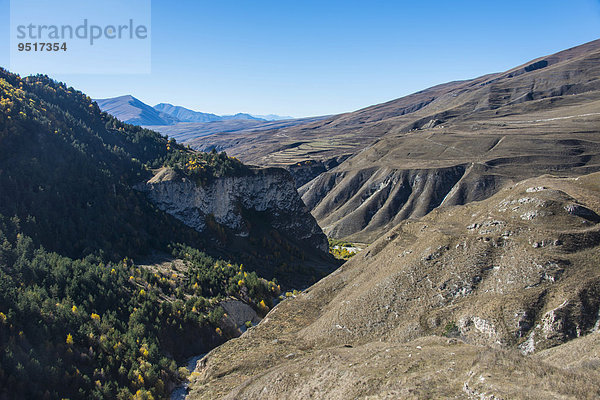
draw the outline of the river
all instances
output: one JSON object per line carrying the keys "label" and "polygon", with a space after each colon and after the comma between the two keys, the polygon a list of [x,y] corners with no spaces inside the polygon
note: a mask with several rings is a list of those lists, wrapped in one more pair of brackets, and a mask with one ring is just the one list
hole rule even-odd
{"label": "river", "polygon": [[[185,400],[187,393],[189,381],[186,381],[182,383],[174,389],[171,393],[170,400]],[[208,353],[204,353],[199,355],[192,357],[187,360],[183,366],[187,367],[190,373],[194,371],[196,367],[197,362],[204,357]]]}

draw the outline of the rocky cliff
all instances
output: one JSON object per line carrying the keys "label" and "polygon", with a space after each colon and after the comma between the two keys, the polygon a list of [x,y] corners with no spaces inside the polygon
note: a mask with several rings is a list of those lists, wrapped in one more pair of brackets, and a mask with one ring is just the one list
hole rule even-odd
{"label": "rocky cliff", "polygon": [[[289,172],[276,168],[250,168],[244,176],[234,176],[217,178],[203,185],[197,184],[173,169],[163,167],[149,181],[136,187],[147,194],[148,198],[160,209],[180,220],[187,225],[219,242],[226,254],[233,254],[237,250],[254,254],[254,261],[249,262],[269,277],[280,277],[285,274],[301,276],[310,275],[309,282],[334,269],[334,263],[328,257],[328,246],[327,239],[299,196]],[[309,267],[317,272],[294,270],[293,261],[302,264],[302,268]],[[260,261],[260,246],[264,247],[265,264]],[[285,268],[278,273],[273,268]],[[298,285],[302,280],[288,283]]]}
{"label": "rocky cliff", "polygon": [[324,252],[328,251],[327,239],[297,193],[292,179],[286,171],[274,168],[264,169],[252,169],[252,174],[248,176],[219,178],[205,186],[199,186],[170,169],[162,169],[144,185],[137,187],[146,192],[151,200],[162,210],[174,216],[189,226],[201,232],[205,230],[208,219],[212,217],[217,223],[230,229],[240,236],[249,236],[248,222],[244,217],[244,209],[268,213],[272,227],[315,247]]}

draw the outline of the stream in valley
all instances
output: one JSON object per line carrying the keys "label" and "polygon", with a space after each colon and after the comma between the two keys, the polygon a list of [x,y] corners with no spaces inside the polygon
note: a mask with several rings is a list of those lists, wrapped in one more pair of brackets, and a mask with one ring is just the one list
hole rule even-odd
{"label": "stream in valley", "polygon": [[[170,400],[185,400],[187,393],[189,381],[186,380],[176,387],[171,393]],[[202,353],[202,354],[192,357],[187,360],[183,366],[187,367],[191,374],[195,370],[197,361],[203,358],[207,353]]]}

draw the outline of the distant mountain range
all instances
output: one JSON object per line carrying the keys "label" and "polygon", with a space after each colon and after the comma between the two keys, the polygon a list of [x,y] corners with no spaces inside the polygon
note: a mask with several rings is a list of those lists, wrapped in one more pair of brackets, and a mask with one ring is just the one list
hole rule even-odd
{"label": "distant mountain range", "polygon": [[293,119],[293,117],[285,116],[280,116],[272,114],[266,115],[253,115],[245,113],[239,113],[232,115],[228,115],[220,116],[215,114],[199,112],[167,103],[160,103],[153,107],[146,104],[131,95],[118,96],[120,97],[95,100],[100,108],[123,121],[134,125],[147,126],[159,126],[174,125],[180,123],[199,123],[223,121],[239,120],[263,122]]}
{"label": "distant mountain range", "polygon": [[102,111],[105,111],[123,121],[135,125],[171,125],[177,122],[177,119],[166,113],[161,112],[130,95],[127,95],[118,97],[106,99],[101,99],[95,100]]}
{"label": "distant mountain range", "polygon": [[[146,104],[131,95],[95,100],[101,110],[107,112],[123,122],[149,128],[175,139],[182,144],[206,136],[216,134],[226,134],[278,129],[286,128],[318,121],[327,117],[295,118],[287,116],[280,116],[272,114],[266,115],[253,115],[245,113],[220,116],[215,114],[196,111],[166,103],[161,103],[153,107]],[[213,148],[220,149],[218,145]]]}

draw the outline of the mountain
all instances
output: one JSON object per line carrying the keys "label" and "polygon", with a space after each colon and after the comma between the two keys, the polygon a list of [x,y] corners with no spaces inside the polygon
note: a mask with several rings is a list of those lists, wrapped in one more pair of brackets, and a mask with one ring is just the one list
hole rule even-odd
{"label": "mountain", "polygon": [[231,115],[227,115],[221,116],[222,120],[230,120],[234,119],[247,120],[251,120],[266,121],[266,120],[252,116],[252,115],[245,113],[236,113],[238,114]]}
{"label": "mountain", "polygon": [[180,106],[176,106],[168,103],[161,103],[152,107],[144,103],[130,95],[124,95],[119,97],[104,99],[98,99],[94,100],[102,110],[125,122],[135,125],[145,126],[174,125],[180,123],[197,123],[234,120],[263,122],[293,119],[292,117],[283,117],[272,114],[264,116],[256,116],[245,113],[241,113],[220,116],[213,114],[194,111]]}
{"label": "mountain", "polygon": [[195,148],[218,148],[251,164],[286,167],[295,176],[304,201],[328,236],[369,243],[406,218],[421,217],[439,206],[462,204],[488,197],[503,187],[523,179],[546,173],[561,175],[577,175],[600,170],[600,154],[600,39],[556,54],[536,59],[502,73],[489,74],[472,80],[446,83],[386,103],[304,124],[272,130],[230,132],[201,137],[186,142]]}
{"label": "mountain", "polygon": [[201,137],[218,134],[234,134],[243,140],[250,139],[252,135],[258,134],[263,131],[268,131],[301,125],[320,120],[327,117],[312,117],[299,119],[272,121],[261,121],[250,119],[232,119],[201,123],[190,123],[182,122],[174,125],[158,126],[149,126],[149,127],[184,144],[194,144],[194,148],[201,151],[209,151],[214,148],[220,151],[223,151],[217,142],[212,142],[203,143],[195,140]]}
{"label": "mountain", "polygon": [[42,75],[22,78],[0,68],[0,348],[0,399],[42,398],[164,398],[185,376],[176,363],[241,334],[247,321],[260,321],[282,289],[307,286],[337,267],[337,263],[326,253],[327,239],[303,204],[287,171],[249,167],[221,152],[201,153],[190,150],[156,132],[121,122],[103,111],[85,94]]}
{"label": "mountain", "polygon": [[[100,108],[104,111],[127,123],[147,127],[153,129],[171,137],[182,143],[204,136],[216,133],[231,132],[240,132],[255,129],[262,130],[302,124],[320,119],[320,117],[304,119],[294,119],[290,117],[282,117],[272,114],[265,116],[255,116],[245,113],[239,113],[232,115],[219,116],[214,114],[198,112],[183,107],[165,103],[161,103],[152,107],[129,95],[128,95],[114,98],[95,100]],[[220,146],[209,146],[204,149],[211,150]]]}
{"label": "mountain", "polygon": [[[462,204],[487,198],[501,188],[523,179],[547,173],[562,176],[574,176],[600,170],[600,44],[599,40],[557,54],[537,59],[503,73],[483,77],[470,81],[451,84],[435,94],[429,93],[430,100],[411,107],[416,110],[406,113],[396,105],[406,99],[360,111],[352,120],[363,115],[379,115],[393,106],[397,115],[364,126],[360,132],[371,131],[384,133],[376,141],[335,168],[324,173],[300,189],[303,199],[326,232],[331,236],[358,241],[371,242],[404,219],[423,216],[437,207]],[[343,126],[350,117],[346,116],[334,123]]]}
{"label": "mountain", "polygon": [[114,116],[127,123],[135,125],[169,125],[177,122],[177,119],[168,114],[157,110],[151,107],[130,95],[120,96],[120,97],[105,99],[99,99],[95,100],[101,110],[106,112]]}
{"label": "mountain", "polygon": [[307,290],[278,304],[261,323],[237,339],[225,343],[199,361],[191,379],[189,399],[270,399],[311,397],[333,399],[362,398],[573,398],[590,399],[599,397],[598,341],[600,274],[597,265],[600,258],[600,175],[596,173],[574,179],[545,176],[516,183],[479,202],[435,210],[422,218],[403,221],[337,270]]}
{"label": "mountain", "polygon": [[251,115],[254,117],[259,119],[263,119],[268,121],[272,121],[289,120],[294,119],[294,117],[288,116],[281,116],[273,114],[269,114],[267,115]]}
{"label": "mountain", "polygon": [[[549,56],[533,60],[503,73],[490,74],[472,80],[451,82],[435,86],[402,98],[349,113],[332,116],[291,128],[253,133],[244,131],[237,135],[229,133],[202,138],[189,142],[192,146],[221,148],[247,162],[258,165],[285,166],[308,160],[318,162],[346,154],[354,155],[384,135],[405,134],[419,130],[439,129],[451,121],[474,119],[491,120],[504,112],[542,114],[546,106],[559,110],[576,104],[567,104],[568,96],[596,91],[597,70],[595,62],[600,44],[600,39],[577,47]],[[249,151],[248,141],[252,142],[253,150]],[[555,99],[544,102],[539,102],[544,99]],[[568,119],[559,123],[568,124]],[[487,126],[478,126],[479,131]],[[590,101],[583,98],[582,103]]]}
{"label": "mountain", "polygon": [[[166,103],[161,103],[154,106],[154,109],[160,112],[170,115],[175,121],[180,122],[204,122],[219,121],[223,119],[215,114],[213,114],[198,112],[184,108],[185,107],[176,106]],[[167,125],[165,124],[156,124],[159,125]],[[143,124],[146,125],[151,125],[149,124]]]}
{"label": "mountain", "polygon": [[284,117],[272,114],[261,116],[244,113],[239,113],[232,115],[226,115],[220,116],[213,114],[198,112],[180,106],[176,106],[166,103],[161,103],[153,107],[158,111],[171,115],[177,122],[186,122],[190,123],[207,122],[234,120],[248,120],[265,122],[266,121],[275,121],[293,119],[293,117]]}

